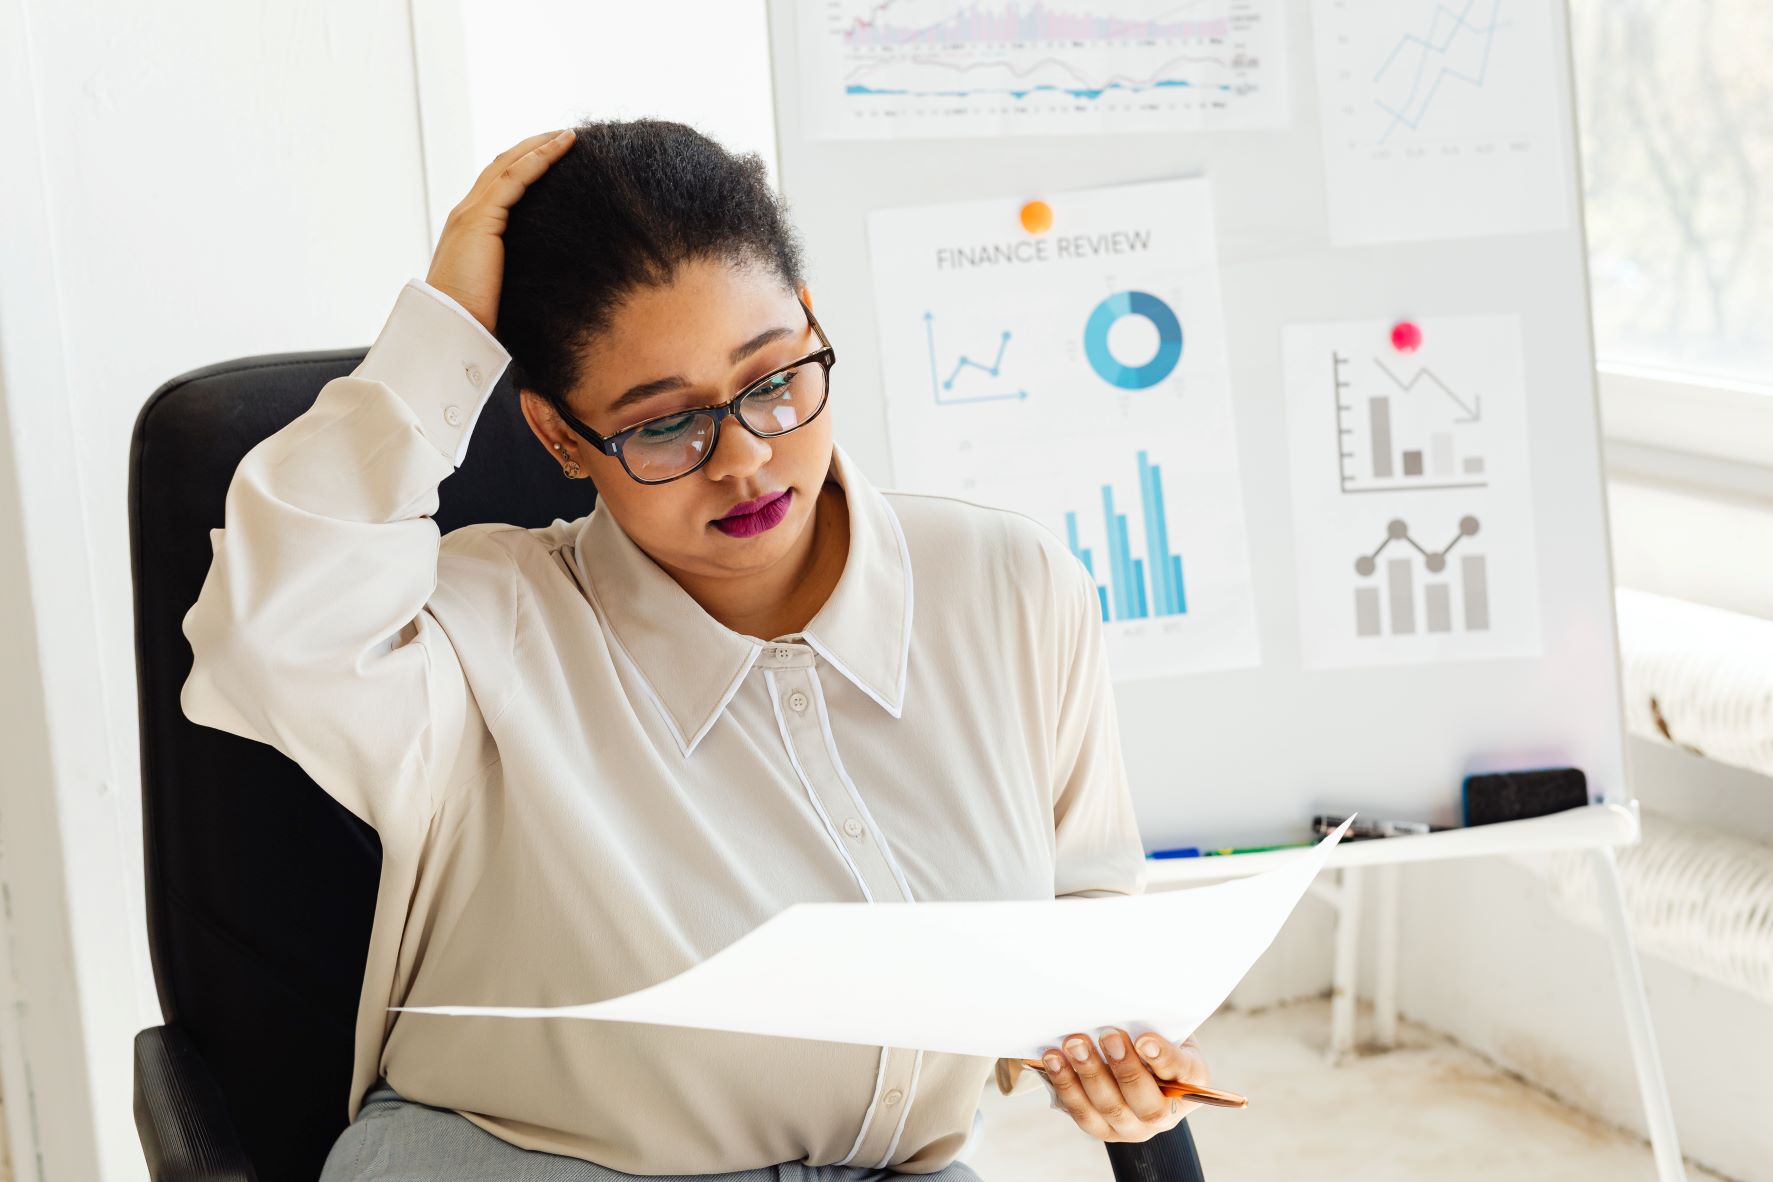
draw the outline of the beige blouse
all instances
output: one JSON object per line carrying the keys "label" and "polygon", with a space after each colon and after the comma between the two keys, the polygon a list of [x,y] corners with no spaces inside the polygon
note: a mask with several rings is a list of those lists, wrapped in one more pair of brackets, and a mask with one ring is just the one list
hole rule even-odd
{"label": "beige blouse", "polygon": [[1143,892],[1147,868],[1126,782],[1093,580],[1059,540],[1031,517],[950,497],[877,489],[839,446],[830,472],[847,499],[851,549],[833,594],[803,632],[765,639],[736,633],[713,619],[630,539],[605,509],[540,528],[480,523],[441,536],[430,514],[509,355],[461,306],[417,279],[407,284],[365,361],[321,390],[312,407],[247,453],[232,479],[206,582],[182,624],[196,657],[180,701],[191,720],[276,746],[381,836],[384,858],[360,1004],[349,1117],[379,1074],[406,1098],[452,1110],[507,1141],[640,1174],[729,1172],[793,1160],[933,1173],[962,1156],[992,1058],[634,1023],[392,1014],[389,1005],[581,1003],[622,995],[681,973],[795,902],[1025,899]]}

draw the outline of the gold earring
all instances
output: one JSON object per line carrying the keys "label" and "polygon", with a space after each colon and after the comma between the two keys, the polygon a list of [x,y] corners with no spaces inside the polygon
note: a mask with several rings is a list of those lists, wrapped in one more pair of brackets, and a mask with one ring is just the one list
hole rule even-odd
{"label": "gold earring", "polygon": [[[575,459],[568,458],[564,470],[564,475],[569,479],[577,479],[580,475],[580,466]],[[562,457],[566,457],[567,453],[564,447],[556,444],[556,449]]]}

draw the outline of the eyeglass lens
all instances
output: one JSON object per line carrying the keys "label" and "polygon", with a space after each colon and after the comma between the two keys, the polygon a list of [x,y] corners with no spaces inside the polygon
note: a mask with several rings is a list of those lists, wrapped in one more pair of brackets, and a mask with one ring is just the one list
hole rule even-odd
{"label": "eyeglass lens", "polygon": [[[633,476],[643,480],[662,480],[688,472],[700,462],[714,439],[715,418],[709,410],[699,409],[649,422],[625,440],[621,456]],[[804,424],[818,411],[825,397],[825,366],[813,360],[770,376],[763,384],[750,391],[736,406],[737,413],[758,435],[779,436]]]}

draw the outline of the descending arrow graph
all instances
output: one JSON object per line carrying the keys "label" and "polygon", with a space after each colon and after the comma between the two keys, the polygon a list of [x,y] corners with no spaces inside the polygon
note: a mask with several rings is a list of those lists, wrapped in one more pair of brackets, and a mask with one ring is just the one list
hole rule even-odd
{"label": "descending arrow graph", "polygon": [[1453,419],[1455,423],[1474,423],[1481,420],[1481,398],[1472,396],[1469,404],[1425,365],[1407,380],[1399,378],[1381,358],[1375,357],[1372,363],[1403,392],[1413,391],[1420,381],[1426,380],[1443,394],[1463,413],[1463,417]]}
{"label": "descending arrow graph", "polygon": [[1401,492],[1485,487],[1488,480],[1486,459],[1473,437],[1482,421],[1481,396],[1461,392],[1425,365],[1406,378],[1379,356],[1371,358],[1371,368],[1356,366],[1349,356],[1332,351],[1330,365],[1335,407],[1339,487],[1343,493]]}

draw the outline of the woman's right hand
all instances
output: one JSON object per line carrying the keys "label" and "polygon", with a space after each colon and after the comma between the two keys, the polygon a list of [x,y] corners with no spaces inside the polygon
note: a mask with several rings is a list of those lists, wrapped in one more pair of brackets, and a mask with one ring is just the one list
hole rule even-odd
{"label": "woman's right hand", "polygon": [[448,214],[425,281],[454,299],[491,333],[496,323],[504,260],[502,236],[507,224],[509,208],[519,200],[528,187],[568,150],[574,139],[573,129],[544,133],[526,138],[498,156],[483,170],[466,196]]}

